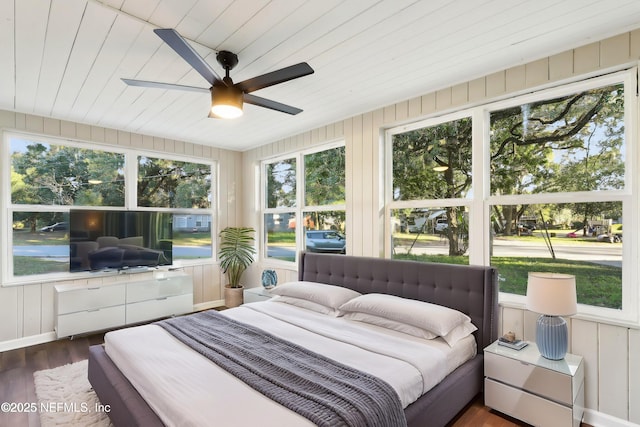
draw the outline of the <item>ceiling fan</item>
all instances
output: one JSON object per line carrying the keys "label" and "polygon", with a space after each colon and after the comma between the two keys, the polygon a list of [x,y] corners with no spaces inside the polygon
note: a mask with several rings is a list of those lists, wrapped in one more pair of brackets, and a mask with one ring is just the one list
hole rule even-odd
{"label": "ceiling fan", "polygon": [[234,118],[242,115],[242,102],[293,115],[300,113],[301,109],[253,95],[251,92],[311,74],[315,71],[305,62],[300,63],[258,76],[234,84],[228,72],[238,64],[238,58],[236,54],[224,50],[217,53],[216,58],[225,71],[225,77],[221,78],[213,69],[187,42],[175,29],[154,29],[155,33],[199,73],[200,73],[211,86],[209,89],[198,87],[122,78],[122,81],[129,85],[133,86],[203,92],[211,92],[212,106],[208,117],[219,118]]}

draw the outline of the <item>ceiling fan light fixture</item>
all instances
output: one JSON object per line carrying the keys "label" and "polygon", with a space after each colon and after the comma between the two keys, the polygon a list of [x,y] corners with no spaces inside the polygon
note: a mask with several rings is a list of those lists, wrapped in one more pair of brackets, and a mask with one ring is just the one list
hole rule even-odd
{"label": "ceiling fan light fixture", "polygon": [[240,117],[243,113],[243,95],[242,91],[235,87],[229,86],[216,85],[211,88],[212,102],[211,113],[215,116],[220,118],[229,119]]}

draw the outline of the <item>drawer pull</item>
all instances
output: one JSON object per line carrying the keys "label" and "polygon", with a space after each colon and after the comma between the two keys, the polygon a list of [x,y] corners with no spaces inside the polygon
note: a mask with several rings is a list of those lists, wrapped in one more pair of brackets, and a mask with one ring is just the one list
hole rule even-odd
{"label": "drawer pull", "polygon": [[99,287],[88,287],[87,290],[98,290],[101,288]]}
{"label": "drawer pull", "polygon": [[101,310],[98,308],[94,309],[90,309],[86,311],[88,312],[97,312]]}
{"label": "drawer pull", "polygon": [[169,297],[158,297],[160,298],[156,298],[156,300],[165,300]]}

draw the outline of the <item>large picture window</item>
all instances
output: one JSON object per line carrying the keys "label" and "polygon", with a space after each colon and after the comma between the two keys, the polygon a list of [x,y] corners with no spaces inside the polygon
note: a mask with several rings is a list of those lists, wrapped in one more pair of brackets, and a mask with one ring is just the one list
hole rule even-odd
{"label": "large picture window", "polygon": [[638,168],[637,135],[630,131],[637,123],[634,95],[636,91],[635,72],[622,72],[462,111],[452,117],[443,117],[389,130],[387,134],[387,226],[389,230],[388,256],[427,261],[492,265],[498,269],[501,300],[523,305],[525,299],[528,273],[534,271],[575,274],[580,313],[617,319],[638,321],[638,289],[633,278],[640,274],[638,265],[630,256],[638,250],[637,232],[638,224],[632,207],[637,205],[640,194],[638,179],[628,172]]}
{"label": "large picture window", "polygon": [[212,164],[146,156],[124,150],[118,151],[109,147],[98,147],[71,141],[39,137],[15,133],[4,133],[3,170],[9,190],[3,205],[7,207],[2,216],[6,243],[2,249],[3,283],[8,284],[57,277],[69,273],[71,252],[80,236],[74,236],[69,219],[70,209],[138,210],[161,211],[171,215],[173,260],[187,261],[213,258],[212,221]]}
{"label": "large picture window", "polygon": [[490,206],[491,228],[491,264],[500,269],[502,292],[526,296],[526,273],[530,270],[575,274],[578,302],[585,305],[622,310],[623,217],[628,198],[625,194],[625,89],[622,82],[546,98],[542,98],[490,112],[490,176],[492,202]]}
{"label": "large picture window", "polygon": [[292,262],[296,261],[296,252],[303,251],[346,254],[345,169],[345,149],[343,145],[327,147],[319,150],[299,153],[295,156],[263,162],[264,191],[263,206],[264,258],[274,260]]}

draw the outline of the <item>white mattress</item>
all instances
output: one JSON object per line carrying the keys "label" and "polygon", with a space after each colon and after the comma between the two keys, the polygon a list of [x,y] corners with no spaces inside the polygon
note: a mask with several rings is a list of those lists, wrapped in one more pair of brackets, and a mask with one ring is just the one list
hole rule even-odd
{"label": "white mattress", "polygon": [[[105,348],[108,355],[167,426],[199,426],[212,424],[234,426],[248,425],[273,426],[313,426],[307,419],[265,397],[223,370],[203,356],[193,351],[157,325],[145,325],[111,332],[105,335]],[[286,304],[268,301],[249,304],[221,312],[232,318],[258,327],[348,365],[377,376],[387,382],[398,392],[403,406],[407,406],[438,383],[449,373],[476,354],[476,344],[473,336],[463,339],[452,348],[441,339],[426,340],[358,322],[328,316]]]}

